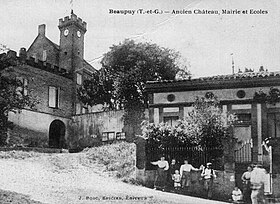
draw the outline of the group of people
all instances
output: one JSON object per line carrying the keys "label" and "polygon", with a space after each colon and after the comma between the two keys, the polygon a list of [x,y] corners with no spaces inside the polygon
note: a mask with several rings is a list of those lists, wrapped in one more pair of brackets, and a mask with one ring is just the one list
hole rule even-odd
{"label": "group of people", "polygon": [[243,187],[242,191],[237,187],[236,186],[232,193],[232,198],[234,202],[244,201],[246,204],[250,203],[255,204],[263,204],[265,203],[264,190],[264,184],[265,186],[267,172],[266,171],[262,166],[261,164],[254,164],[256,165],[252,166],[251,165],[247,167],[247,171],[242,174],[241,179],[243,183]]}
{"label": "group of people", "polygon": [[[206,168],[202,165],[198,169],[189,164],[187,159],[184,160],[184,164],[180,165],[177,163],[175,159],[172,159],[170,165],[163,155],[159,161],[151,162],[151,164],[158,166],[155,180],[154,184],[154,188],[159,189],[165,191],[167,187],[168,187],[178,192],[179,190],[184,189],[187,191],[190,186],[191,180],[191,171],[201,171],[200,178],[203,182],[206,193],[208,198],[212,198],[213,185],[213,181],[216,177],[215,171],[212,167],[212,163],[207,163]],[[241,201],[246,203],[258,204],[265,203],[264,192],[264,187],[266,180],[266,171],[261,164],[256,164],[253,166],[248,166],[247,171],[243,173],[241,179],[243,183],[243,187],[241,191],[237,186],[232,192],[232,200],[237,203]]]}
{"label": "group of people", "polygon": [[189,164],[187,159],[184,160],[184,164],[180,165],[176,162],[176,159],[172,159],[170,165],[169,165],[168,161],[166,161],[164,156],[161,156],[160,160],[155,162],[151,162],[151,164],[156,165],[158,166],[154,186],[155,189],[159,189],[164,191],[167,187],[169,187],[177,192],[182,189],[184,189],[188,191],[190,186],[191,180],[191,171],[201,171],[201,179],[203,180],[205,189],[207,194],[207,198],[211,198],[212,196],[213,181],[215,177],[216,179],[216,174],[212,167],[212,163],[207,163],[206,168],[202,165],[201,165],[199,169],[194,167],[190,164]]}

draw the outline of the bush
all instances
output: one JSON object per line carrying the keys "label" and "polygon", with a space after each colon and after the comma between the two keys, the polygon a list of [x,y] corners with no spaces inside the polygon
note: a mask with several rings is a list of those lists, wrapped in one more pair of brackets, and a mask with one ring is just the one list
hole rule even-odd
{"label": "bush", "polygon": [[87,158],[88,159],[92,161],[95,161],[106,166],[105,171],[113,173],[114,176],[123,180],[124,181],[128,182],[133,180],[134,183],[137,183],[133,179],[135,176],[135,170],[136,148],[135,144],[131,143],[123,142],[117,142],[119,143],[115,143],[102,146],[85,149],[84,152],[86,152]]}
{"label": "bush", "polygon": [[184,119],[178,120],[176,126],[171,126],[166,123],[155,124],[149,123],[145,120],[142,124],[143,137],[147,139],[151,143],[152,143],[161,148],[172,146],[178,146],[182,145],[189,146],[217,147],[222,147],[222,140],[230,137],[230,128],[237,119],[235,115],[228,112],[224,112],[220,107],[220,104],[216,97],[210,95],[208,99],[203,97],[196,99],[192,107],[192,110],[187,113]]}

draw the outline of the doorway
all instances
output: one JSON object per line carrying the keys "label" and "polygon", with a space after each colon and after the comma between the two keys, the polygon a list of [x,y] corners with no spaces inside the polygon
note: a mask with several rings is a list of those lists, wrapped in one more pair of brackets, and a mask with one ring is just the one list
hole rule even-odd
{"label": "doorway", "polygon": [[65,145],[65,126],[63,122],[59,120],[55,120],[50,124],[49,133],[49,147],[54,148],[63,148]]}

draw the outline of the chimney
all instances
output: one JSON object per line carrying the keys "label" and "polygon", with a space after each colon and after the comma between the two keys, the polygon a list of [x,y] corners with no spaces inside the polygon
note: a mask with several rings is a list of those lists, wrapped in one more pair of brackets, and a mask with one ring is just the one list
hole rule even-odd
{"label": "chimney", "polygon": [[260,66],[259,71],[260,72],[261,72],[265,71],[263,66]]}
{"label": "chimney", "polygon": [[42,24],[38,26],[38,34],[41,35],[45,36],[45,31],[46,25],[44,24]]}
{"label": "chimney", "polygon": [[27,57],[27,53],[25,48],[21,48],[19,52],[19,57],[22,62],[24,62],[25,61]]}

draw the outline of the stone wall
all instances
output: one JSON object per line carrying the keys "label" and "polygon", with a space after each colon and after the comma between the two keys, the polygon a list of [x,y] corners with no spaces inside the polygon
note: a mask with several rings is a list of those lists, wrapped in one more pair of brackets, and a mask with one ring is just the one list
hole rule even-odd
{"label": "stone wall", "polygon": [[89,146],[93,146],[102,143],[102,132],[112,132],[117,133],[122,131],[124,125],[122,119],[123,111],[107,111],[105,112],[101,112],[85,114],[74,116],[69,122],[70,131],[72,136],[70,140],[73,146],[78,145],[84,147]]}
{"label": "stone wall", "polygon": [[[227,200],[231,198],[231,194],[234,187],[235,186],[234,173],[223,171],[216,171],[217,178],[214,180],[213,195],[214,198],[222,198]],[[207,195],[206,194],[204,188],[203,182],[200,178],[201,171],[197,172],[192,171],[191,174],[191,183],[189,189],[189,193],[193,195],[202,196],[202,197]],[[153,188],[153,186],[156,174],[156,170],[146,170],[146,172],[143,168],[142,170],[137,168],[136,172],[138,180],[148,187]]]}
{"label": "stone wall", "polygon": [[48,147],[49,135],[49,128],[51,123],[55,120],[59,120],[63,122],[66,126],[65,139],[67,142],[69,133],[67,126],[69,119],[45,113],[41,113],[33,111],[27,110],[23,110],[19,113],[15,113],[11,112],[9,114],[9,120],[14,123],[15,127],[9,131],[8,138],[8,142],[14,144],[18,144],[29,145],[33,142],[38,144],[35,146],[42,147]]}
{"label": "stone wall", "polygon": [[[118,132],[127,134],[125,140],[131,142],[135,142],[135,135],[131,131],[131,127],[127,125],[124,125],[123,117],[124,111],[120,110],[118,111],[110,111],[90,113],[73,116],[69,123],[70,130],[72,136],[70,140],[73,146],[78,145],[84,147],[98,145],[102,143],[102,133],[114,133],[115,136]],[[146,119],[148,116],[148,110],[145,111]],[[104,141],[107,142],[112,142],[110,141]]]}
{"label": "stone wall", "polygon": [[[65,117],[71,117],[74,109],[74,105],[72,101],[73,95],[74,94],[73,81],[65,77],[37,68],[27,65],[20,65],[12,68],[13,72],[12,73],[17,77],[21,77],[28,80],[27,87],[27,94],[32,96],[38,99],[40,103],[35,106],[36,111],[43,113],[46,113],[58,116]],[[58,87],[59,89],[59,104],[58,108],[49,107],[49,86]],[[8,74],[11,75],[10,71]]]}

